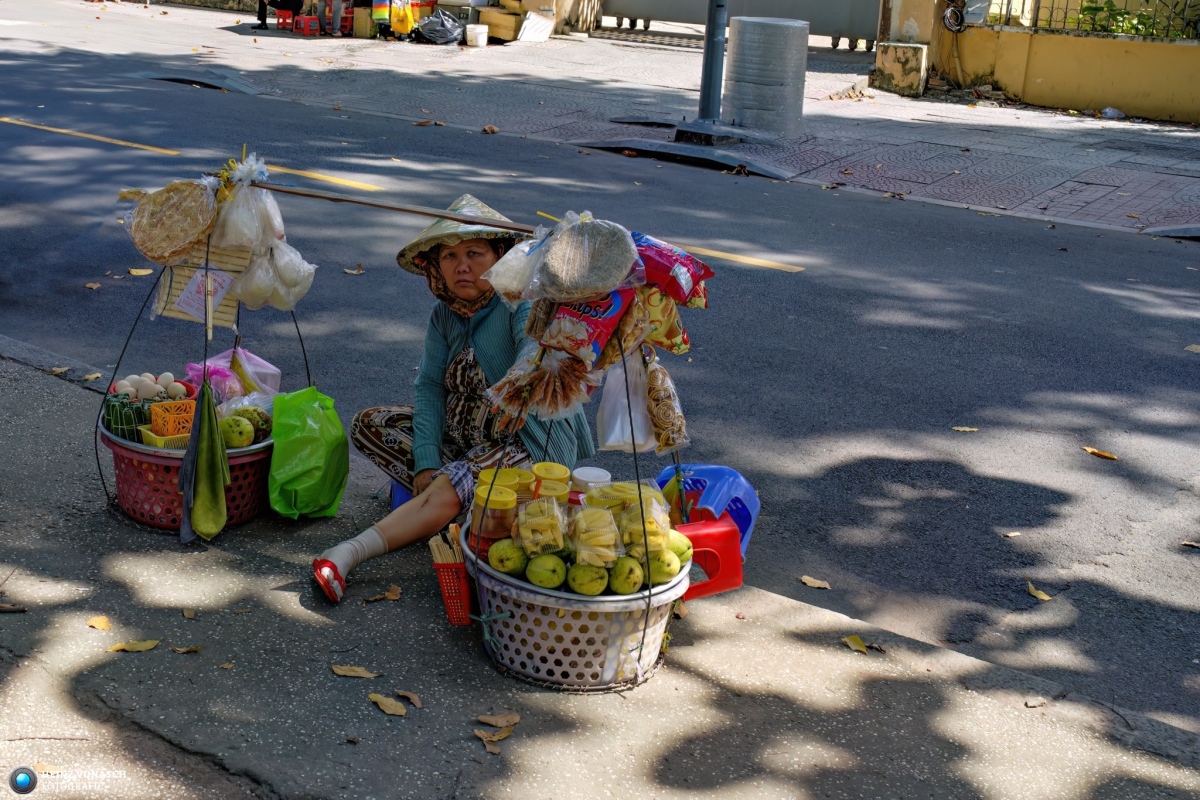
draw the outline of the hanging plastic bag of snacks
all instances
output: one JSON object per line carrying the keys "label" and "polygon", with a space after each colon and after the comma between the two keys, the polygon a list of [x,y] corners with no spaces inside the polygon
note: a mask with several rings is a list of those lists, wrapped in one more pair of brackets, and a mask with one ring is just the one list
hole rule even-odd
{"label": "hanging plastic bag of snacks", "polygon": [[522,240],[506,253],[482,276],[495,290],[510,308],[514,308],[524,299],[532,281],[535,265],[538,257],[534,254],[549,234],[549,229],[540,226],[533,234],[533,238]]}
{"label": "hanging plastic bag of snacks", "polygon": [[542,244],[530,252],[535,256],[532,280],[526,296],[532,299],[547,298],[562,302],[572,302],[604,295],[624,285],[634,285],[645,281],[640,272],[637,250],[628,230],[613,222],[597,220],[586,210],[581,216],[569,211]]}
{"label": "hanging plastic bag of snacks", "polygon": [[633,232],[632,237],[639,256],[645,268],[645,281],[660,288],[677,302],[686,304],[703,281],[715,275],[710,267],[684,251],[668,243],[642,233]]}
{"label": "hanging plastic bag of snacks", "polygon": [[656,441],[655,452],[659,455],[671,453],[690,444],[685,420],[675,385],[666,368],[662,365],[652,347],[647,344],[646,349],[650,351],[647,369],[647,408],[651,420]]}
{"label": "hanging plastic bag of snacks", "polygon": [[539,342],[545,347],[568,353],[577,357],[591,368],[617,329],[620,321],[634,298],[635,291],[632,287],[614,291],[598,299],[559,304]]}
{"label": "hanging plastic bag of snacks", "polygon": [[599,450],[616,450],[626,452],[647,452],[656,446],[653,423],[647,405],[648,380],[646,368],[640,355],[631,356],[609,368],[596,416],[596,433]]}

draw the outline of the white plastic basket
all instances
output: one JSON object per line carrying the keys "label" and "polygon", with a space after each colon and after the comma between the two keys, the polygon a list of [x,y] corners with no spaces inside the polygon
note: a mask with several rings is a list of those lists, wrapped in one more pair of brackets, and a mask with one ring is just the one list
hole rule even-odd
{"label": "white plastic basket", "polygon": [[[468,573],[476,580],[480,590],[481,612],[486,627],[484,647],[499,669],[535,683],[568,690],[593,691],[638,685],[651,677],[658,666],[664,635],[674,601],[683,596],[689,585],[690,560],[682,565],[679,575],[668,583],[632,595],[588,597],[538,587],[513,578],[482,563],[468,550],[465,527],[461,535]],[[648,609],[649,621],[642,633]]]}

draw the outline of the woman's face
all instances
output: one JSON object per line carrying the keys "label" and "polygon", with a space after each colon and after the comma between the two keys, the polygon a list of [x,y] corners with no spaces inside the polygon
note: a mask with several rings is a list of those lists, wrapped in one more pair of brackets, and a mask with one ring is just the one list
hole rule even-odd
{"label": "woman's face", "polygon": [[478,238],[464,241],[454,246],[442,246],[439,258],[439,267],[448,287],[453,294],[464,300],[474,300],[488,291],[491,287],[487,281],[481,279],[481,275],[497,262],[498,256],[486,238]]}

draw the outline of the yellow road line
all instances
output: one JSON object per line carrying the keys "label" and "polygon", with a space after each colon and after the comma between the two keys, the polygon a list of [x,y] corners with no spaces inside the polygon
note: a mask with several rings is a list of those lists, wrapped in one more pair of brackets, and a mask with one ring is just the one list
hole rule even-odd
{"label": "yellow road line", "polygon": [[267,170],[300,176],[335,184],[341,185],[368,191],[381,191],[382,187],[367,183],[325,175],[309,171],[299,170],[273,165],[268,165]]}
{"label": "yellow road line", "polygon": [[31,128],[44,131],[83,138],[167,155],[180,155],[179,151],[130,142],[97,135],[41,125],[5,117],[0,117],[0,122]]}
{"label": "yellow road line", "polygon": [[715,257],[735,262],[788,272],[802,272],[806,268],[793,265],[747,256],[740,255],[698,247],[685,245],[680,245],[684,250],[697,255]]}

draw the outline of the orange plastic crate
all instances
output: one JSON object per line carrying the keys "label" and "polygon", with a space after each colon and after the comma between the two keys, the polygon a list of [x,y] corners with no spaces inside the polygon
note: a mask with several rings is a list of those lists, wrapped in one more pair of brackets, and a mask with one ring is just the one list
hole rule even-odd
{"label": "orange plastic crate", "polygon": [[195,410],[195,400],[180,400],[155,403],[150,407],[151,417],[151,430],[154,435],[164,437],[190,434]]}

